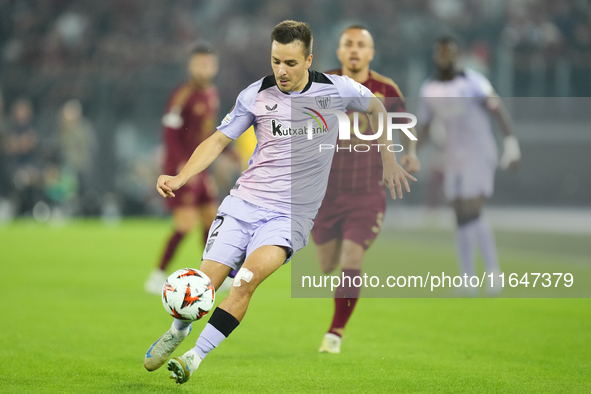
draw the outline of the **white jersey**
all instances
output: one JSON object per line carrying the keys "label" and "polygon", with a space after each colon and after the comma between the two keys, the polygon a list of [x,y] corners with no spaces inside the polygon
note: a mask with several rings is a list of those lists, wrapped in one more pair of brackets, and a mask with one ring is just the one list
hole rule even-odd
{"label": "white jersey", "polygon": [[428,80],[422,85],[420,94],[422,98],[418,116],[419,122],[431,122],[435,117],[443,124],[446,133],[445,150],[445,169],[454,171],[478,163],[485,162],[495,168],[497,160],[497,148],[486,107],[486,99],[494,93],[493,89],[489,81],[483,75],[471,70],[466,70],[448,81],[444,81],[432,79]]}
{"label": "white jersey", "polygon": [[[319,150],[320,144],[336,145],[338,122],[336,115],[323,113],[323,109],[366,111],[372,94],[369,90],[346,76],[329,75],[309,70],[309,82],[301,92],[282,92],[277,86],[273,74],[252,84],[240,93],[234,106],[217,129],[230,138],[236,139],[253,124],[257,141],[256,149],[249,161],[249,167],[238,180],[231,194],[255,205],[278,212],[313,219],[316,215],[325,194],[334,149]],[[308,139],[307,126],[310,119],[313,125],[313,139]]]}

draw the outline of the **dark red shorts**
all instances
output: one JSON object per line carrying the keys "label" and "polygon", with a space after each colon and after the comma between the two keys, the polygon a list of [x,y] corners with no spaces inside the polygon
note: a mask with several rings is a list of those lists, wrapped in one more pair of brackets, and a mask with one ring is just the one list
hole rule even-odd
{"label": "dark red shorts", "polygon": [[199,206],[214,202],[217,202],[217,188],[211,175],[207,172],[201,173],[175,192],[175,198],[166,199],[167,207],[171,210],[183,206]]}
{"label": "dark red shorts", "polygon": [[347,239],[357,243],[367,249],[379,234],[383,221],[386,208],[386,191],[382,189],[374,193],[345,193],[327,192],[314,223],[312,234],[315,244],[322,244],[334,239]]}

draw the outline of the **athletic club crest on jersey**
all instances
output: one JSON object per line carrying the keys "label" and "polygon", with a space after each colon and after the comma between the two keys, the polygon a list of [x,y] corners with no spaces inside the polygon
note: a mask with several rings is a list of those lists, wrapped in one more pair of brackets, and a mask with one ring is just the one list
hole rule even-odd
{"label": "athletic club crest on jersey", "polygon": [[208,251],[209,253],[209,251],[213,245],[214,241],[215,243],[215,238],[213,238],[208,240],[205,248],[207,253]]}
{"label": "athletic club crest on jersey", "polygon": [[316,102],[319,107],[323,109],[327,109],[329,107],[330,103],[330,96],[318,96],[320,97],[315,97]]}

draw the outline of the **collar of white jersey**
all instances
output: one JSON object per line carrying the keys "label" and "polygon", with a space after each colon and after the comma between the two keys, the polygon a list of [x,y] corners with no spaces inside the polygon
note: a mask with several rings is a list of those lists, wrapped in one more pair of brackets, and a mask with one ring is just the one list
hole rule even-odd
{"label": "collar of white jersey", "polygon": [[458,69],[452,79],[446,80],[439,79],[438,75],[436,70],[435,73],[431,79],[432,80],[442,82],[449,82],[454,80],[457,78],[462,78],[466,77],[466,73],[465,70],[461,69],[459,71]]}
{"label": "collar of white jersey", "polygon": [[277,86],[277,89],[284,94],[288,95],[293,94],[300,94],[304,93],[310,89],[313,83],[317,83],[332,84],[332,81],[323,73],[312,70],[308,70],[308,82],[304,88],[301,91],[287,92],[282,91],[277,85],[274,75],[270,75],[265,77],[262,82],[261,86],[258,92],[265,90],[272,87]]}

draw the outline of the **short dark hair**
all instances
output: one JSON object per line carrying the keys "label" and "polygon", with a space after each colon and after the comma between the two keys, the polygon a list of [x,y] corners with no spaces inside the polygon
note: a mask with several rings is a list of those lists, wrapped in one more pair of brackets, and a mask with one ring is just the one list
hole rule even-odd
{"label": "short dark hair", "polygon": [[342,33],[343,35],[345,31],[353,29],[365,30],[369,32],[369,30],[364,25],[360,24],[354,24],[349,26],[342,31],[341,35],[342,37]]}
{"label": "short dark hair", "polygon": [[276,25],[271,35],[272,41],[276,41],[282,44],[289,44],[297,40],[301,41],[304,47],[304,52],[306,59],[312,52],[312,44],[313,40],[312,31],[310,27],[307,23],[290,20],[286,20]]}
{"label": "short dark hair", "polygon": [[344,29],[339,37],[339,41],[340,43],[340,39],[346,31],[354,29],[359,30],[364,30],[368,32],[372,38],[372,42],[373,41],[373,37],[371,33],[364,25],[358,24],[353,24]]}
{"label": "short dark hair", "polygon": [[206,42],[202,41],[199,41],[192,45],[192,46],[189,53],[191,57],[192,56],[200,54],[216,54],[215,48],[210,44]]}

